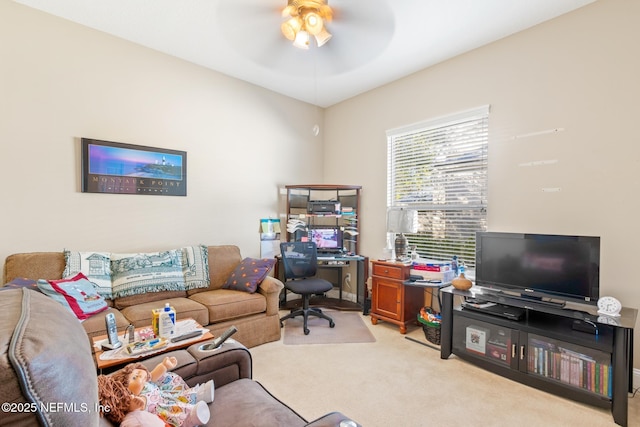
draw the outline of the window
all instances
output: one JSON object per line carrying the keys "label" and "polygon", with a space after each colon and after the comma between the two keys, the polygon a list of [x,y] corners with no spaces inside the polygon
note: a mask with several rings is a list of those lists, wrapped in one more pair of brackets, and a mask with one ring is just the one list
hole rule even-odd
{"label": "window", "polygon": [[418,210],[419,228],[418,233],[406,235],[410,245],[415,245],[421,257],[446,261],[456,255],[469,267],[475,267],[475,232],[486,231],[488,139],[488,125],[489,105],[479,108],[387,131],[388,151],[387,206],[391,208],[401,206]]}

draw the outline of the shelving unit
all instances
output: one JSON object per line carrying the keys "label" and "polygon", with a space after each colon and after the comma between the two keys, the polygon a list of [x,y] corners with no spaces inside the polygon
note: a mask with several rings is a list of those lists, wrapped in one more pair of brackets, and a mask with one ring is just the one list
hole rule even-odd
{"label": "shelving unit", "polygon": [[[300,240],[304,231],[312,227],[335,226],[342,230],[343,240],[342,246],[346,252],[353,254],[359,254],[359,237],[361,217],[360,200],[361,186],[343,185],[286,185],[287,196],[286,213],[287,222],[291,220],[299,220],[305,229],[292,233],[287,233],[286,241]],[[308,212],[308,202],[320,202],[322,201],[334,201],[340,203],[340,213],[313,214]]]}
{"label": "shelving unit", "polygon": [[[627,426],[628,413],[627,393],[632,391],[631,374],[633,367],[633,329],[637,315],[637,309],[624,308],[619,319],[597,315],[595,307],[583,305],[570,308],[552,307],[514,300],[475,286],[469,291],[460,291],[450,287],[442,290],[441,358],[446,359],[452,354],[487,370],[530,386],[592,405],[610,409],[617,424]],[[488,301],[522,308],[526,311],[524,319],[518,321],[476,311],[465,310],[462,306],[454,306],[454,296],[480,298]],[[596,325],[598,333],[581,331],[574,328],[576,321]]]}

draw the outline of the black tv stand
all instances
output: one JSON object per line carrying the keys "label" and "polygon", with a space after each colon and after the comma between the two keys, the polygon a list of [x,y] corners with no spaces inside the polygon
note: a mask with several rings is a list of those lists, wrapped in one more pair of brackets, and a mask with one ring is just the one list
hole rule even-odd
{"label": "black tv stand", "polygon": [[[632,392],[633,348],[633,329],[636,323],[637,309],[623,307],[620,317],[598,316],[596,307],[571,303],[564,306],[542,304],[538,301],[526,301],[516,298],[509,298],[475,285],[468,291],[460,291],[450,286],[441,290],[442,310],[441,337],[441,359],[447,359],[452,354],[482,368],[527,385],[588,404],[611,410],[615,423],[626,427],[628,420],[628,393]],[[526,313],[523,319],[516,321],[462,308],[454,303],[454,296],[456,301],[471,298],[524,308]],[[587,331],[583,325],[596,325]],[[568,366],[579,366],[583,369],[569,369]]]}

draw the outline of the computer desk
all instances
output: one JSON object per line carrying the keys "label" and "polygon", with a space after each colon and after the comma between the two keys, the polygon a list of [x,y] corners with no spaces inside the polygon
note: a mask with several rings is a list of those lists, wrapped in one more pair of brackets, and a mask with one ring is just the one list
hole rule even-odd
{"label": "computer desk", "polygon": [[[332,282],[335,286],[339,288],[339,297],[335,306],[321,301],[319,305],[329,306],[338,309],[348,309],[350,308],[360,310],[364,308],[366,296],[366,287],[365,283],[367,275],[368,265],[368,257],[356,255],[340,255],[332,256],[319,254],[317,259],[318,261],[318,269],[322,270],[326,269],[330,269],[337,272],[337,283]],[[351,267],[352,263],[356,263],[356,303],[343,300],[343,275],[344,269]],[[277,256],[275,276],[284,283],[284,269],[281,265],[281,257]],[[281,304],[286,303],[286,288],[284,291],[284,299]]]}

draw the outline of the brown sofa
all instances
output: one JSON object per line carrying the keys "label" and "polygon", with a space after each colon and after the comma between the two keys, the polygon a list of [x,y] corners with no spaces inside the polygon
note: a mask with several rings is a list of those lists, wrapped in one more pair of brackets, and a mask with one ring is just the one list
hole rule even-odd
{"label": "brown sofa", "polygon": [[[131,296],[108,301],[111,308],[81,322],[88,336],[92,337],[106,334],[104,317],[110,312],[114,312],[119,332],[124,331],[129,324],[139,327],[151,325],[152,310],[163,307],[167,302],[176,309],[177,318],[193,318],[211,331],[214,336],[218,336],[232,325],[236,325],[238,332],[233,337],[248,348],[280,339],[279,308],[279,296],[283,286],[282,282],[270,276],[266,277],[259,286],[257,292],[251,293],[221,288],[225,281],[242,260],[239,248],[232,245],[208,246],[208,259],[211,285],[207,288],[194,289],[189,291],[163,291]],[[43,279],[50,280],[61,279],[65,266],[64,252],[34,252],[9,255],[5,261],[3,283],[7,283],[16,278]],[[0,292],[0,301],[3,296]]]}
{"label": "brown sofa", "polygon": [[[85,332],[75,317],[58,303],[36,291],[25,289],[4,290],[0,304],[0,400],[3,404],[0,410],[0,424],[8,426],[75,426],[92,427],[113,425],[99,415],[97,377],[90,349],[85,344]],[[353,421],[343,424],[347,418],[339,412],[330,413],[310,424],[301,416],[273,396],[258,383],[252,380],[252,364],[250,351],[238,343],[227,342],[221,348],[211,351],[201,351],[198,344],[143,361],[147,366],[153,367],[166,355],[177,357],[178,365],[174,370],[191,386],[211,380],[215,382],[215,399],[209,406],[212,415],[207,426],[286,426],[290,427],[303,426],[324,427],[345,425],[358,426]]]}

